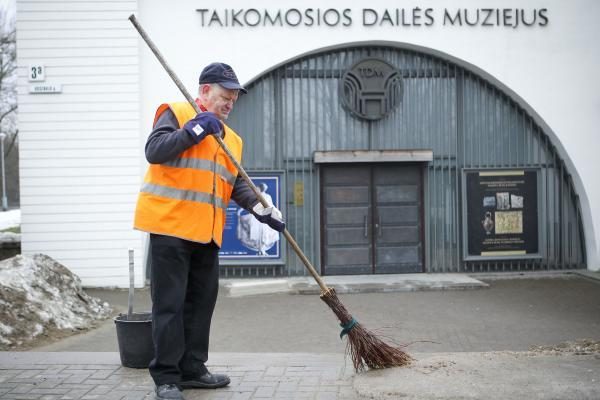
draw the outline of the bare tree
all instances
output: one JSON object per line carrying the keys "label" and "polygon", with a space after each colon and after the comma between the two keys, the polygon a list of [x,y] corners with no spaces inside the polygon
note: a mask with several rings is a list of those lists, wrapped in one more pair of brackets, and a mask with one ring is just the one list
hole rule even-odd
{"label": "bare tree", "polygon": [[9,12],[0,6],[0,132],[6,134],[4,145],[6,176],[7,196],[11,207],[17,206],[19,202],[18,151],[17,105],[17,71],[16,48],[16,29],[14,13]]}

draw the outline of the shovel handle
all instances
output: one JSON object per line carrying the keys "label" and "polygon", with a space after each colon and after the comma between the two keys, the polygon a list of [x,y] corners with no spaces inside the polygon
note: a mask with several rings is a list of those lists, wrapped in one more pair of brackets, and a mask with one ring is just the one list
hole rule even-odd
{"label": "shovel handle", "polygon": [[[187,100],[197,113],[202,112],[193,98],[168,64],[158,49],[138,21],[136,17],[132,14],[129,19],[170,77]],[[257,197],[261,204],[265,207],[269,206],[260,191],[252,181],[244,169],[236,159],[219,136],[214,136],[217,141],[223,150],[237,169],[239,173]],[[322,293],[327,292],[329,288],[325,284],[323,280],[319,275],[314,267],[303,252],[288,230],[286,228],[283,233],[286,238],[292,247],[304,264],[310,273],[319,285]]]}
{"label": "shovel handle", "polygon": [[134,288],[134,250],[130,248],[128,251],[129,259],[129,282],[130,280],[128,299],[128,307],[127,320],[130,321],[132,320],[133,310]]}

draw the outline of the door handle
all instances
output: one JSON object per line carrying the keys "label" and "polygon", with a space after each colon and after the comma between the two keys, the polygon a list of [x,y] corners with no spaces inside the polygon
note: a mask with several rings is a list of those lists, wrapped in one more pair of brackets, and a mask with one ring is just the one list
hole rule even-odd
{"label": "door handle", "polygon": [[366,214],[364,217],[364,237],[367,238],[368,236],[368,217]]}
{"label": "door handle", "polygon": [[378,237],[381,237],[382,235],[382,230],[381,217],[382,216],[378,215],[378,221],[376,225],[376,226],[378,233]]}

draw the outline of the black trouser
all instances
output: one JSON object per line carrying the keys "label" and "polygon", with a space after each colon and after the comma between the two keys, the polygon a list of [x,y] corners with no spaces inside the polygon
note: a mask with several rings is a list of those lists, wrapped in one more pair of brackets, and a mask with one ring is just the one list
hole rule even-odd
{"label": "black trouser", "polygon": [[205,245],[172,237],[150,234],[151,262],[152,331],[155,353],[155,357],[149,365],[150,374],[157,385],[180,382],[182,375],[203,374],[206,370],[205,363],[208,357],[209,338],[210,326],[218,291],[218,247],[213,243]]}

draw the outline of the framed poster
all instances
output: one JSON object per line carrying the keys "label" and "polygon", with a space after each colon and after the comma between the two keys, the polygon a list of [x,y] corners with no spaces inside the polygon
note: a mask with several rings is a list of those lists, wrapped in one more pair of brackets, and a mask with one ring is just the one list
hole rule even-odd
{"label": "framed poster", "polygon": [[[223,243],[219,253],[219,257],[222,265],[263,264],[284,264],[285,260],[282,243],[282,235],[265,224],[258,221],[251,213],[240,207],[231,200],[227,208],[226,223],[223,234]],[[282,196],[282,182],[283,172],[270,172],[261,172],[249,173],[250,178],[261,191],[267,202],[271,203],[281,210],[284,203]]]}
{"label": "framed poster", "polygon": [[474,170],[464,169],[463,174],[463,259],[469,260],[540,258],[540,222],[538,217],[539,201],[539,169],[480,169]]}

